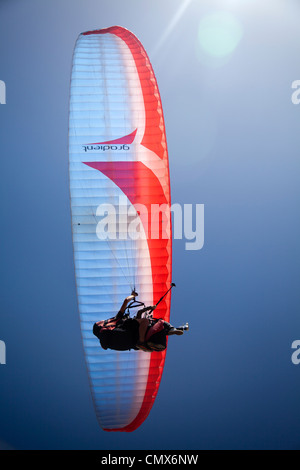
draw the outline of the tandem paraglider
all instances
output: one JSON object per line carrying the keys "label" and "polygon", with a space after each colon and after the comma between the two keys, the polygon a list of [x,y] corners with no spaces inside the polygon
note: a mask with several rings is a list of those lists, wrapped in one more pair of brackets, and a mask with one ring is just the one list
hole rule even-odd
{"label": "tandem paraglider", "polygon": [[[162,319],[153,318],[153,312],[164,298],[175,285],[173,282],[170,288],[158,302],[153,306],[146,306],[141,302],[136,301],[137,294],[134,290],[124,301],[119,311],[115,317],[102,321],[96,322],[93,327],[93,334],[99,339],[101,347],[106,350],[108,349],[117,350],[141,350],[147,352],[162,351],[166,349],[167,345],[167,336],[176,335],[181,336],[185,330],[189,329],[188,323],[182,326],[176,328]],[[139,309],[134,317],[130,317],[130,309],[141,307],[143,308]]]}
{"label": "tandem paraglider", "polygon": [[[135,431],[148,416],[157,395],[165,362],[166,349],[162,343],[148,353],[149,343],[153,343],[155,327],[166,333],[170,318],[171,294],[165,295],[172,282],[172,263],[171,206],[169,166],[163,109],[157,83],[149,58],[140,41],[126,28],[114,27],[85,32],[79,35],[74,49],[70,91],[69,136],[69,170],[73,244],[77,294],[84,351],[96,415],[104,431]],[[100,348],[98,338],[101,332],[115,330],[116,324],[107,330],[112,318],[123,328],[130,326],[132,350],[128,350],[128,342],[118,349],[109,347],[109,343]],[[137,291],[143,303],[132,319],[125,312],[129,302],[136,301]],[[156,228],[152,217],[148,224],[142,209],[151,215],[151,207],[161,207]],[[104,215],[105,207],[115,207],[115,218],[111,220],[108,214],[104,225],[99,214]],[[99,237],[101,222],[110,233]],[[119,310],[125,297],[127,305]],[[129,214],[133,220],[123,216]]]}

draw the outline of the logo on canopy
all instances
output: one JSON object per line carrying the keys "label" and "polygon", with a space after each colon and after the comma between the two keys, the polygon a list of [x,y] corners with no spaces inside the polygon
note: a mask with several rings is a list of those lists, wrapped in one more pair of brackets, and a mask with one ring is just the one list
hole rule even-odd
{"label": "logo on canopy", "polygon": [[129,145],[133,143],[135,137],[137,132],[137,128],[132,133],[117,139],[101,142],[93,143],[89,143],[85,145],[82,146],[85,152],[94,151],[105,151],[112,150],[110,151],[119,150],[128,150],[130,149]]}

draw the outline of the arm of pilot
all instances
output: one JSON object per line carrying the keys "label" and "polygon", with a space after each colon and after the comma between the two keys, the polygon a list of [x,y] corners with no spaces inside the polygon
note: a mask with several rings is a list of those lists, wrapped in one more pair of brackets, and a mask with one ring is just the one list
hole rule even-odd
{"label": "arm of pilot", "polygon": [[134,290],[131,295],[125,298],[125,299],[117,315],[116,316],[117,319],[121,319],[123,316],[126,310],[127,306],[129,302],[135,299],[135,297],[138,295]]}

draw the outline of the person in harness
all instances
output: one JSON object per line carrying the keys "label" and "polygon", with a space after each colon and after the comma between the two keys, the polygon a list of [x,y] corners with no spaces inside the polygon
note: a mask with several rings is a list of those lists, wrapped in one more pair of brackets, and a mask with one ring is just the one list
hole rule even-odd
{"label": "person in harness", "polygon": [[126,314],[126,309],[139,306],[144,304],[135,300],[138,295],[134,290],[124,301],[119,311],[116,316],[107,320],[96,322],[93,327],[93,334],[98,338],[103,349],[110,349],[122,351],[127,350],[142,350],[147,352],[160,351],[166,349],[167,343],[166,337],[172,335],[182,335],[184,330],[188,330],[188,323],[183,326],[176,328],[169,323],[161,319],[157,319],[153,318],[152,313],[158,304],[175,284],[173,284],[168,291],[159,301],[155,306],[145,307],[139,310],[134,318],[130,318],[129,313]]}

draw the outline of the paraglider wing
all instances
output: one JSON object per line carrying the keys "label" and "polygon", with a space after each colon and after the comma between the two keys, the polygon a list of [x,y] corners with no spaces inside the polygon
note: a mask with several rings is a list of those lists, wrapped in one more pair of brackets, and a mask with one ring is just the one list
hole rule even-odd
{"label": "paraglider wing", "polygon": [[[94,322],[106,319],[116,315],[125,297],[135,288],[139,294],[139,299],[148,305],[154,305],[171,285],[172,243],[171,238],[169,166],[162,105],[155,76],[147,54],[138,39],[130,31],[118,26],[105,29],[86,32],[79,35],[74,51],[70,95],[69,142],[69,166],[73,240],[77,293],[83,343],[93,399],[97,416],[102,427],[108,431],[132,431],[139,427],[148,415],[156,397],[165,361],[165,352],[122,351],[102,350],[92,331]],[[168,321],[170,312],[170,296],[166,296],[155,311],[155,317]]]}

